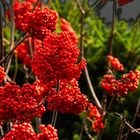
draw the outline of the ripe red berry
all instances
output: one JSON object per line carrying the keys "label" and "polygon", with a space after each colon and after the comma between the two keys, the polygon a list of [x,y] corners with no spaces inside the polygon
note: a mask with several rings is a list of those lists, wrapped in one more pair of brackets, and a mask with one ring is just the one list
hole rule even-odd
{"label": "ripe red berry", "polygon": [[62,113],[67,113],[78,114],[82,112],[86,109],[88,102],[88,100],[85,95],[81,93],[80,89],[78,87],[78,82],[74,79],[70,80],[72,81],[67,81],[65,80],[60,82],[60,91],[58,92],[55,91],[57,90],[53,90],[49,93],[51,94],[48,94],[47,99],[47,106],[48,110],[52,111],[53,110],[58,110]]}
{"label": "ripe red berry", "polygon": [[110,55],[108,55],[107,58],[112,68],[117,71],[123,71],[124,69],[123,65],[119,62],[119,59],[114,57]]}
{"label": "ripe red berry", "polygon": [[4,68],[0,66],[0,83],[3,81],[6,75],[4,71]]}
{"label": "ripe red berry", "polygon": [[93,132],[94,130],[96,133],[100,131],[100,130],[104,128],[104,123],[103,125],[102,117],[98,110],[96,106],[95,106],[91,103],[89,103],[88,108],[88,112],[89,110],[87,120],[89,117],[90,122],[91,120]]}
{"label": "ripe red berry", "polygon": [[132,0],[118,0],[119,5],[122,6],[129,3],[130,2],[134,1]]}

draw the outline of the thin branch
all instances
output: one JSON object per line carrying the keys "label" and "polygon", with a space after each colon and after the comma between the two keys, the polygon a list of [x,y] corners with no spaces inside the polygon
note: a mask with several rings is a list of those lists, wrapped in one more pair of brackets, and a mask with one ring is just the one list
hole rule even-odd
{"label": "thin branch", "polygon": [[[87,116],[86,112],[84,116],[83,123],[84,129],[87,135],[90,140],[94,140],[94,139],[90,133],[89,132],[88,127],[86,122]],[[80,138],[80,140],[81,140],[81,139]]]}
{"label": "thin branch", "polygon": [[[79,8],[81,13],[81,21],[80,36],[80,48],[81,58],[84,58],[84,54],[83,39],[83,28],[85,13],[85,11],[78,1],[79,0],[75,0],[75,1]],[[102,107],[96,95],[93,87],[91,81],[91,79],[90,79],[87,67],[86,67],[84,72],[86,77],[87,82],[92,95],[94,99],[96,104],[100,111],[102,110]]]}
{"label": "thin branch", "polygon": [[102,107],[95,93],[94,89],[92,85],[88,71],[88,69],[86,67],[84,72],[85,72],[87,82],[92,95],[95,101],[95,103],[97,106],[100,112],[102,111]]}
{"label": "thin branch", "polygon": [[113,51],[112,44],[114,35],[115,23],[116,9],[116,0],[113,0],[113,12],[112,19],[111,32],[109,39],[109,48],[110,54],[111,56]]}
{"label": "thin branch", "polygon": [[[140,108],[140,97],[137,104],[137,106],[136,111],[134,117],[132,121],[131,126],[133,126],[136,118],[138,115]],[[127,132],[125,140],[127,140],[128,136],[129,136],[130,130],[127,131],[129,132]]]}
{"label": "thin branch", "polygon": [[136,67],[140,62],[140,58],[139,56],[131,68],[131,70],[137,69],[136,68]]}
{"label": "thin branch", "polygon": [[119,132],[117,140],[121,140],[121,139],[125,125],[125,118],[123,117],[121,121],[121,123]]}
{"label": "thin branch", "polygon": [[1,125],[0,127],[0,132],[1,136],[0,137],[3,137],[4,135],[3,129]]}
{"label": "thin branch", "polygon": [[75,0],[75,1],[79,8],[82,14],[85,15],[85,11],[81,5],[78,1],[79,0]]}
{"label": "thin branch", "polygon": [[94,140],[94,139],[88,131],[88,127],[86,123],[86,120],[84,120],[83,124],[84,122],[84,129],[86,133],[90,140]]}
{"label": "thin branch", "polygon": [[[21,44],[28,35],[26,34],[28,33],[25,33],[21,32],[18,39],[16,40],[13,48],[4,58],[0,60],[0,64],[4,62],[6,59],[12,55],[14,51],[17,47],[17,46]],[[33,13],[35,9],[39,1],[40,0],[37,0],[37,1],[32,11]],[[2,1],[5,2],[5,0]],[[8,4],[7,2],[6,4]]]}
{"label": "thin branch", "polygon": [[[136,132],[138,134],[140,134],[140,132],[134,128],[132,128],[134,127],[130,125],[126,120],[125,118],[125,124],[129,127],[131,131]],[[121,114],[120,114],[116,112],[115,113],[122,121],[123,117]]]}
{"label": "thin branch", "polygon": [[27,34],[23,36],[23,38],[21,38],[22,36],[22,33],[19,38],[15,43],[13,48],[7,55],[6,54],[4,58],[0,60],[0,64],[2,64],[5,60],[6,62],[6,59],[10,57],[13,53],[14,51],[17,47],[19,45],[23,42],[28,35]]}
{"label": "thin branch", "polygon": [[[10,51],[13,49],[14,45],[14,35],[15,27],[14,14],[13,3],[13,1],[9,7],[10,11],[10,13],[11,25],[10,30],[11,34],[10,32]],[[7,65],[5,69],[6,69],[6,74],[8,74],[8,72],[9,72],[12,59],[12,54],[7,61]]]}
{"label": "thin branch", "polygon": [[15,68],[12,80],[13,81],[17,80],[16,79],[16,78],[18,71],[18,60],[17,53],[15,53]]}
{"label": "thin branch", "polygon": [[[4,51],[3,38],[3,33],[2,20],[2,12],[0,12],[0,59],[3,59],[4,57]],[[0,2],[0,11],[2,11],[2,6],[1,8],[2,4]],[[4,66],[4,63],[2,63],[2,66]]]}
{"label": "thin branch", "polygon": [[[54,110],[53,113],[51,124],[55,127],[56,122],[58,114],[58,110]],[[56,92],[59,92],[60,88],[60,80],[58,78],[56,85]]]}
{"label": "thin branch", "polygon": [[82,140],[84,128],[82,125],[80,133],[80,136],[79,140]]}
{"label": "thin branch", "polygon": [[37,0],[34,7],[33,7],[32,11],[33,13],[38,4],[40,0]]}

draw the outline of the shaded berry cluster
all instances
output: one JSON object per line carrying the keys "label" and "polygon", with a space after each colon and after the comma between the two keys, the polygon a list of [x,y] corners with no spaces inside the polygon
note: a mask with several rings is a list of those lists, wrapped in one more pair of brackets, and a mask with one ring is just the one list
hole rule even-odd
{"label": "shaded berry cluster", "polygon": [[36,45],[36,46],[41,44],[41,41],[37,39],[34,39],[30,37],[26,38],[28,39],[25,39],[22,43],[18,45],[14,52],[16,57],[18,57],[18,58],[22,63],[28,67],[32,66],[31,65],[31,60],[32,54],[34,50],[34,45]]}
{"label": "shaded berry cluster", "polygon": [[102,129],[104,128],[104,123],[103,125],[102,117],[98,110],[96,106],[95,106],[91,103],[89,103],[88,108],[88,112],[89,110],[87,119],[92,123],[92,127],[93,131],[95,131],[97,133]]}
{"label": "shaded berry cluster", "polygon": [[88,103],[88,100],[84,94],[81,94],[81,92],[78,86],[78,82],[74,79],[73,78],[70,82],[65,80],[60,82],[60,91],[58,92],[55,91],[57,90],[52,90],[47,97],[47,106],[48,110],[52,111],[53,110],[58,110],[62,113],[67,113],[78,114],[84,111],[84,109],[85,111]]}
{"label": "shaded berry cluster", "polygon": [[6,75],[4,71],[4,68],[0,66],[0,82],[1,84],[4,79]]}
{"label": "shaded berry cluster", "polygon": [[46,125],[40,125],[40,127],[41,133],[39,133],[37,134],[32,127],[33,126],[29,123],[24,123],[20,124],[15,124],[11,130],[12,131],[10,131],[0,140],[58,140],[57,130],[52,126],[50,125],[44,126]]}
{"label": "shaded berry cluster", "polygon": [[57,129],[56,129],[51,125],[50,124],[46,126],[44,125],[40,125],[40,127],[41,133],[37,134],[37,140],[58,140]]}
{"label": "shaded berry cluster", "polygon": [[15,122],[20,122],[18,123],[25,121],[29,121],[35,117],[36,116],[37,116],[41,117],[44,112],[45,112],[45,108],[42,104],[38,105],[41,101],[39,100],[35,90],[34,86],[29,84],[28,83],[23,85],[21,88],[15,83],[11,82],[13,83],[6,83],[4,87],[0,87],[0,103],[1,101],[0,108],[0,120],[4,122],[10,122],[8,121]]}
{"label": "shaded berry cluster", "polygon": [[132,0],[118,0],[119,5],[122,6],[129,3],[130,2],[134,1]]}
{"label": "shaded berry cluster", "polygon": [[78,42],[78,39],[76,33],[71,26],[71,24],[63,18],[59,19],[61,20],[61,27],[62,31],[68,31],[71,36],[72,39],[75,44],[79,43]]}
{"label": "shaded berry cluster", "polygon": [[36,46],[33,58],[31,63],[32,69],[36,76],[38,76],[40,80],[45,81],[49,81],[59,79],[65,79],[70,80],[74,78],[78,79],[79,78],[81,73],[81,69],[85,68],[86,64],[86,63],[85,59],[81,60],[77,65],[77,60],[80,52],[78,48],[73,42],[70,35],[69,36],[69,32],[63,31],[59,34],[61,35],[53,34],[52,34],[44,39],[44,46]]}
{"label": "shaded berry cluster", "polygon": [[118,58],[111,56],[113,55],[108,55],[107,58],[112,68],[117,71],[123,71],[124,69],[123,65],[121,64]]}
{"label": "shaded berry cluster", "polygon": [[[34,1],[25,1],[21,3],[22,2],[16,1],[14,3],[14,14],[15,18],[16,28],[24,32],[26,32],[30,35],[34,36],[40,39],[46,38],[44,37],[49,34],[53,31],[56,30],[56,25],[58,20],[58,16],[56,12],[53,10],[48,9],[47,7],[41,10],[39,7],[39,5],[33,12],[33,5]],[[9,16],[9,13],[8,14]]]}
{"label": "shaded berry cluster", "polygon": [[140,72],[137,70],[133,71],[131,71],[128,73],[123,75],[121,79],[117,80],[114,75],[108,74],[104,75],[102,80],[101,83],[102,88],[103,88],[112,95],[116,94],[120,96],[123,95],[127,94],[130,91],[135,91],[138,87],[139,84]]}

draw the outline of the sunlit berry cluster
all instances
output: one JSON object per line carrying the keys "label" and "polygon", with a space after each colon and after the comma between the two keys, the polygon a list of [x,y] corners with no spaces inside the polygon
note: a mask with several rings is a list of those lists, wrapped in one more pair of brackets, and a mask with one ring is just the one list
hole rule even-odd
{"label": "sunlit berry cluster", "polygon": [[74,43],[78,43],[78,39],[76,33],[71,26],[71,24],[63,18],[61,18],[61,27],[62,31],[68,31],[71,36],[72,39]]}
{"label": "sunlit berry cluster", "polygon": [[48,9],[47,7],[41,10],[38,6],[33,12],[33,8],[32,3],[33,2],[25,1],[22,3],[18,2],[14,2],[14,7],[15,21],[17,29],[22,30],[20,31],[26,32],[30,35],[34,36],[42,40],[45,36],[49,34],[53,31],[56,30],[56,25],[58,20],[58,16],[56,12],[53,10]]}
{"label": "sunlit berry cluster", "polygon": [[4,71],[4,68],[0,66],[0,84],[4,79],[5,75],[6,75]]}
{"label": "sunlit berry cluster", "polygon": [[102,129],[104,128],[104,123],[103,125],[102,117],[99,112],[96,106],[95,106],[91,103],[89,103],[88,108],[88,112],[89,110],[87,119],[92,123],[92,127],[93,131],[97,133],[98,132]]}
{"label": "sunlit berry cluster", "polygon": [[13,122],[18,122],[29,121],[35,117],[35,116],[39,116],[40,118],[45,111],[45,107],[41,104],[42,105],[37,105],[42,101],[39,101],[35,91],[34,86],[33,86],[29,84],[28,83],[23,85],[21,88],[17,85],[14,83],[6,83],[4,87],[1,87],[0,92],[0,103],[1,101],[0,108],[0,120],[2,120],[4,122],[12,121]]}
{"label": "sunlit berry cluster", "polygon": [[[21,3],[17,0],[18,1],[15,1],[13,6],[14,8],[14,14],[16,26],[16,28],[20,30],[25,31],[27,30],[29,21],[29,17],[28,14],[32,11],[33,7],[31,2],[25,2]],[[8,16],[10,16],[9,10],[8,12]]]}
{"label": "sunlit berry cluster", "polygon": [[46,7],[47,8],[45,8],[42,10],[38,8],[29,16],[31,16],[30,19],[30,26],[29,26],[31,34],[32,34],[37,37],[37,38],[42,39],[46,36],[48,35],[55,30],[56,30],[56,26],[58,19],[58,17],[56,11],[52,10],[51,10]]}
{"label": "sunlit berry cluster", "polygon": [[18,45],[14,52],[16,57],[18,57],[19,60],[24,64],[29,67],[31,66],[31,60],[32,54],[34,50],[34,46],[40,45],[41,43],[41,41],[37,39],[34,39],[30,37],[26,38],[28,39],[25,39],[22,43]]}
{"label": "sunlit berry cluster", "polygon": [[86,62],[84,59],[78,64],[77,65],[77,60],[80,52],[77,46],[73,44],[73,39],[72,41],[71,37],[68,32],[63,31],[59,34],[61,35],[53,34],[52,34],[44,39],[44,46],[37,46],[35,49],[34,55],[31,63],[32,69],[36,76],[38,76],[40,80],[45,81],[47,80],[48,81],[59,79],[65,79],[70,80],[73,78],[79,79],[81,73],[81,69],[85,68],[86,64]]}
{"label": "sunlit berry cluster", "polygon": [[22,124],[18,124],[20,125],[15,124],[11,130],[12,131],[10,131],[4,136],[5,137],[0,140],[28,140],[26,139],[35,140],[36,138],[36,134],[33,129],[31,124],[29,123],[24,123]]}
{"label": "sunlit berry cluster", "polygon": [[25,43],[24,42],[22,43],[17,47],[15,51],[15,55],[17,56],[20,61],[23,61],[21,62],[27,66],[31,66],[30,65],[31,58],[30,57],[29,46]]}
{"label": "sunlit berry cluster", "polygon": [[37,140],[58,140],[57,130],[53,127],[51,126],[53,125],[46,125],[48,126],[43,125],[39,125],[41,126],[39,127],[41,131],[41,133],[37,134]]}
{"label": "sunlit berry cluster", "polygon": [[58,140],[57,131],[50,125],[46,126],[42,125],[40,127],[41,133],[37,134],[34,131],[31,125],[29,123],[35,116],[41,117],[45,110],[44,103],[46,103],[46,109],[53,111],[55,110],[61,113],[66,113],[79,114],[86,109],[88,104],[88,100],[86,96],[81,93],[77,80],[78,80],[83,70],[86,66],[86,61],[83,57],[80,61],[79,58],[80,51],[78,47],[77,48],[78,42],[77,35],[69,23],[65,19],[61,19],[61,33],[54,32],[57,27],[58,17],[57,12],[48,8],[44,8],[40,9],[38,4],[34,9],[36,1],[32,0],[25,0],[21,2],[19,0],[15,0],[13,4],[14,8],[14,16],[15,20],[16,28],[21,31],[27,33],[27,38],[16,48],[15,53],[20,60],[27,66],[31,66],[31,72],[33,72],[36,79],[37,79],[32,85],[28,83],[25,84],[21,87],[13,82],[8,82],[2,87],[0,87],[0,117],[1,123],[6,122],[12,122],[15,124],[12,129],[2,140],[16,140],[20,139],[41,140]]}
{"label": "sunlit berry cluster", "polygon": [[102,88],[103,88],[112,95],[116,94],[120,96],[123,95],[127,94],[130,91],[135,91],[138,87],[139,84],[140,72],[137,70],[133,71],[131,71],[128,73],[123,75],[121,79],[117,80],[114,75],[108,74],[104,75],[102,80],[101,83]]}
{"label": "sunlit berry cluster", "polygon": [[117,71],[123,71],[124,69],[123,65],[119,62],[119,59],[110,55],[108,55],[107,58],[112,68]]}
{"label": "sunlit berry cluster", "polygon": [[37,134],[32,127],[33,126],[29,123],[24,123],[20,124],[15,124],[11,130],[12,131],[10,131],[0,140],[58,140],[57,130],[52,126],[50,125],[44,126],[46,125],[40,125],[40,127],[41,133],[39,133]]}
{"label": "sunlit berry cluster", "polygon": [[82,112],[86,109],[88,102],[88,100],[85,95],[81,93],[80,89],[78,87],[78,82],[74,79],[73,78],[70,82],[68,81],[64,81],[60,82],[60,91],[58,92],[56,92],[56,90],[51,91],[47,98],[47,106],[48,110],[58,110],[62,113],[67,113],[78,114]]}

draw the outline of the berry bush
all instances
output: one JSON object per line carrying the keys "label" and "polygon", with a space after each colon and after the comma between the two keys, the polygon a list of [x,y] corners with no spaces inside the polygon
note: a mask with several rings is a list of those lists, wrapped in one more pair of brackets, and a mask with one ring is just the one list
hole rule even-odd
{"label": "berry bush", "polygon": [[[139,17],[131,27],[126,21],[118,21],[114,16],[110,25],[106,25],[95,13],[93,7],[88,7],[88,1],[81,0],[63,1],[23,0],[2,0],[0,3],[0,35],[0,140],[81,140],[107,140],[131,140],[140,138],[139,118],[140,106],[140,90],[139,86],[140,72],[140,68],[139,64],[140,58],[140,42],[139,38],[140,34],[140,30]],[[131,4],[132,0],[115,0],[112,2],[124,7],[127,3]],[[115,16],[115,11],[113,8],[113,13]]]}

